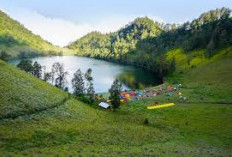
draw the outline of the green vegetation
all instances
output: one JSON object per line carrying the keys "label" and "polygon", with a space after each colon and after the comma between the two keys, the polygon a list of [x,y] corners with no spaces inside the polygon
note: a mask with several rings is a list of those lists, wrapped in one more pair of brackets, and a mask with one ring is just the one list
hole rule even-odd
{"label": "green vegetation", "polygon": [[[191,69],[182,79],[183,87],[180,91],[189,98],[185,104],[172,99],[177,104],[173,107],[156,110],[147,110],[146,106],[152,105],[154,101],[167,101],[167,97],[161,96],[121,105],[120,109],[116,112],[102,110],[93,108],[74,99],[67,99],[66,93],[28,74],[1,62],[0,67],[0,80],[1,84],[0,88],[1,98],[1,111],[0,132],[0,151],[2,155],[45,156],[53,156],[57,155],[62,156],[89,156],[93,155],[98,156],[149,156],[153,155],[168,156],[229,156],[232,152],[231,120],[232,116],[232,109],[230,104],[219,104],[222,99],[227,103],[231,103],[231,96],[232,92],[230,88],[232,84],[231,75],[231,71],[232,61],[231,57],[227,56],[217,61]],[[198,91],[204,92],[203,100],[200,98],[203,94]],[[218,82],[220,80],[220,84],[210,84]],[[7,118],[12,116],[16,119]],[[201,84],[208,84],[206,87]],[[216,66],[216,70],[211,70]],[[223,76],[221,81],[219,76]],[[220,92],[224,90],[226,94]],[[144,124],[146,120],[150,122]]]}
{"label": "green vegetation", "polygon": [[175,60],[171,58],[167,59],[166,55],[169,53],[175,53],[174,49],[180,49],[181,53],[178,52],[180,56],[176,59],[188,60],[188,64],[198,64],[199,60],[193,57],[189,58],[181,58],[184,56],[189,56],[190,51],[196,51],[201,50],[205,52],[202,55],[206,58],[214,56],[219,49],[224,48],[232,44],[232,19],[230,15],[231,10],[227,8],[221,8],[204,13],[198,18],[191,22],[187,22],[179,26],[174,24],[172,25],[168,24],[164,25],[153,21],[147,18],[139,18],[130,24],[121,29],[117,32],[105,35],[95,32],[89,34],[69,45],[68,47],[77,51],[77,55],[82,55],[99,58],[122,63],[134,65],[156,73],[162,78],[175,70]]}
{"label": "green vegetation", "polygon": [[161,33],[162,30],[160,24],[149,19],[150,18],[144,17],[146,18],[139,18],[135,19],[135,21],[121,29],[117,32],[108,34],[102,34],[99,32],[94,32],[90,33],[83,37],[81,39],[74,42],[69,45],[68,48],[73,49],[80,55],[84,55],[92,57],[101,58],[103,59],[122,60],[123,55],[136,48],[136,45],[140,40],[145,39],[149,37],[154,37]]}
{"label": "green vegetation", "polygon": [[17,66],[19,69],[23,70],[28,73],[29,73],[38,78],[42,78],[42,67],[36,60],[32,66],[32,61],[27,59],[22,59],[24,60],[21,60],[19,64]]}
{"label": "green vegetation", "polygon": [[78,69],[74,74],[74,76],[72,80],[72,86],[74,90],[73,94],[76,96],[81,96],[85,94],[85,86],[84,82],[83,75],[80,69]]}
{"label": "green vegetation", "polygon": [[24,60],[21,60],[19,64],[17,66],[18,68],[25,71],[25,72],[32,73],[33,72],[33,68],[32,61],[27,59],[22,59]]}
{"label": "green vegetation", "polygon": [[119,108],[120,104],[120,99],[122,98],[120,98],[122,90],[122,85],[119,81],[119,80],[116,79],[113,83],[110,89],[109,90],[110,95],[109,98],[111,102],[112,106],[112,107],[114,110],[118,108]]}
{"label": "green vegetation", "polygon": [[[95,32],[70,45],[78,54],[136,65],[160,74],[160,76],[165,76],[164,85],[175,84],[182,84],[180,91],[187,99],[184,103],[178,97],[161,95],[119,105],[120,86],[116,81],[110,91],[114,106],[119,108],[115,113],[110,110],[103,110],[94,105],[88,105],[70,96],[66,92],[13,67],[0,60],[0,154],[4,156],[230,156],[232,152],[232,121],[232,96],[232,64],[231,29],[232,19],[228,15],[230,10],[222,8],[201,15],[198,19],[180,26],[161,25],[146,18],[139,18],[129,25],[117,32],[105,35]],[[63,77],[66,73],[60,64],[49,73],[44,73],[44,80],[55,79],[56,85],[63,88]],[[83,93],[84,84],[81,71],[77,71],[73,83],[77,96]],[[174,102],[175,106],[161,109],[147,110],[147,106],[153,105],[157,101],[161,103]],[[84,75],[88,82],[89,94],[93,94],[91,70]],[[10,46],[24,44],[15,39],[4,42]],[[58,78],[54,78],[56,71]],[[39,69],[38,64],[33,65]],[[156,90],[160,87],[152,87]]]}
{"label": "green vegetation", "polygon": [[7,52],[12,57],[17,57],[20,53],[24,53],[26,57],[34,57],[40,55],[52,55],[71,54],[71,50],[64,49],[53,45],[50,43],[44,40],[39,36],[34,34],[18,22],[17,21],[12,19],[6,14],[1,11],[0,12],[0,50]]}
{"label": "green vegetation", "polygon": [[4,51],[1,51],[0,54],[0,59],[4,61],[8,61],[10,57],[11,56]]}
{"label": "green vegetation", "polygon": [[42,81],[35,78],[34,77],[12,67],[1,61],[0,62],[0,100],[0,118],[9,117],[15,117],[19,115],[27,114],[32,113],[49,108],[53,107],[63,102],[67,97],[67,93],[61,91]]}
{"label": "green vegetation", "polygon": [[66,86],[67,82],[66,78],[68,74],[68,73],[69,72],[65,71],[64,66],[62,63],[57,62],[53,64],[52,67],[52,84],[54,80],[55,82],[55,86],[59,88],[64,90],[65,88],[66,90]]}
{"label": "green vegetation", "polygon": [[77,97],[76,98],[88,104],[92,104],[91,105],[95,104],[95,105],[99,103],[99,102],[96,98],[95,92],[93,84],[92,70],[93,69],[89,68],[84,75],[79,68],[74,74],[72,81],[72,87],[74,90],[73,94]]}
{"label": "green vegetation", "polygon": [[86,91],[87,95],[89,98],[90,103],[91,105],[94,101],[95,97],[95,91],[93,85],[92,68],[91,70],[90,68],[86,71],[85,76],[85,78],[87,82],[87,86]]}

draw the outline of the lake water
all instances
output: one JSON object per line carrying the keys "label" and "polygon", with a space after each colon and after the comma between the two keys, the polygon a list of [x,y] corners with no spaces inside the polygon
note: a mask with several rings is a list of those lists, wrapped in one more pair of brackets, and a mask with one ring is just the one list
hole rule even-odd
{"label": "lake water", "polygon": [[[156,85],[160,83],[155,75],[141,69],[130,66],[121,65],[101,60],[94,59],[90,58],[75,56],[54,56],[50,57],[41,57],[33,58],[32,61],[36,61],[43,66],[45,66],[47,72],[51,71],[51,68],[54,63],[57,62],[63,63],[66,71],[68,71],[67,82],[67,88],[68,86],[70,92],[74,91],[73,90],[71,85],[71,81],[73,77],[73,75],[76,71],[77,69],[81,69],[82,72],[86,72],[87,69],[90,68],[92,69],[92,74],[94,81],[94,86],[96,93],[99,93],[108,92],[108,91],[112,84],[115,79],[119,79],[123,85],[123,89],[137,89]],[[19,60],[11,60],[10,63],[15,66],[21,61]]]}

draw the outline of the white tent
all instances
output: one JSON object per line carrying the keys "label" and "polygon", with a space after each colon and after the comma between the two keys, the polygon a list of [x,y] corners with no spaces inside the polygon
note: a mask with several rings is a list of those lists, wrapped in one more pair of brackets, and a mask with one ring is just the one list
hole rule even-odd
{"label": "white tent", "polygon": [[98,105],[101,107],[106,109],[110,107],[110,105],[108,103],[102,102]]}

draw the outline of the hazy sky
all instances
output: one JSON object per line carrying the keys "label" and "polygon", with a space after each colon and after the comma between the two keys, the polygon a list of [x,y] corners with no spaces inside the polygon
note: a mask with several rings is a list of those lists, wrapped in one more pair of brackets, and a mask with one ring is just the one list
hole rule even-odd
{"label": "hazy sky", "polygon": [[34,33],[39,35],[56,45],[63,46],[93,30],[97,30],[104,33],[118,30],[119,28],[132,21],[137,17],[146,16],[158,21],[168,23],[183,23],[184,21],[191,20],[197,17],[202,13],[212,9],[224,7],[232,8],[232,0],[142,0],[116,0],[112,1],[108,0],[34,0],[0,0],[0,9],[12,17],[20,22]]}

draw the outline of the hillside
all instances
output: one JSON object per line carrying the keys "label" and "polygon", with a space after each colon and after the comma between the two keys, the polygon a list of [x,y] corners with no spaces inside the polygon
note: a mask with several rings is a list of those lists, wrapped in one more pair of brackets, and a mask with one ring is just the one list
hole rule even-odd
{"label": "hillside", "polygon": [[189,97],[189,102],[196,102],[213,103],[232,104],[232,100],[231,96],[232,92],[231,88],[232,86],[232,79],[230,79],[232,76],[232,47],[227,47],[229,48],[221,49],[215,53],[217,54],[210,58],[204,58],[201,51],[192,51],[189,55],[196,56],[190,63],[190,65],[187,64],[187,60],[184,59],[185,57],[181,51],[175,50],[175,52],[172,52],[177,61],[177,65],[178,71],[186,71],[181,74],[177,72],[170,75],[166,81],[172,83],[181,82],[185,87],[183,92]]}
{"label": "hillside", "polygon": [[16,57],[20,52],[24,52],[27,54],[25,55],[33,56],[37,54],[49,54],[56,53],[61,51],[61,48],[53,46],[52,44],[44,40],[39,36],[35,35],[21,24],[15,20],[11,18],[6,14],[4,12],[0,11],[0,51],[5,51],[11,55],[12,57]]}
{"label": "hillside", "polygon": [[[208,63],[189,70],[184,76],[177,80],[169,79],[183,84],[181,91],[188,99],[187,103],[182,103],[175,99],[168,98],[177,104],[173,107],[156,110],[147,110],[146,106],[152,105],[154,101],[166,102],[167,97],[160,96],[131,103],[123,104],[120,110],[116,112],[108,111],[91,107],[72,98],[68,99],[66,93],[40,80],[1,61],[0,62],[0,104],[1,109],[0,132],[0,154],[4,156],[8,155],[27,156],[93,156],[150,156],[154,155],[163,156],[228,156],[232,153],[231,136],[232,123],[231,122],[232,115],[231,98],[231,70],[232,62],[231,47],[218,53],[219,55],[209,60]],[[150,124],[144,125],[144,119],[148,118]],[[178,67],[180,67],[185,63],[179,62]]]}
{"label": "hillside", "polygon": [[23,71],[18,70],[12,67],[1,61],[0,62],[0,100],[0,118],[12,117],[16,117],[20,115],[33,113],[42,110],[56,106],[65,102],[68,97],[66,93],[59,90],[50,85],[27,74]]}
{"label": "hillside", "polygon": [[206,58],[211,58],[221,49],[232,45],[232,19],[230,15],[231,10],[227,8],[221,8],[204,13],[199,17],[190,22],[187,22],[181,25],[160,24],[147,18],[139,18],[125,27],[114,33],[104,35],[100,34],[101,40],[95,39],[95,33],[91,33],[68,46],[70,48],[76,51],[78,55],[88,56],[122,63],[137,66],[156,73],[162,77],[167,75],[175,70],[174,66],[176,61],[172,58],[167,58],[167,54],[171,53],[176,49],[180,49],[183,55],[187,56],[186,60],[190,66],[190,62],[194,62],[194,56],[189,54],[193,51],[201,51],[201,54]]}
{"label": "hillside", "polygon": [[94,32],[90,33],[76,41],[67,46],[68,48],[73,49],[78,53],[76,54],[82,55],[100,58],[107,59],[114,59],[119,60],[121,56],[136,48],[136,45],[140,40],[145,39],[150,37],[154,37],[158,35],[162,32],[162,29],[159,23],[156,23],[150,19],[146,17],[143,18],[138,18],[134,20],[134,21],[118,31],[118,32],[107,34],[102,34],[99,32]]}

